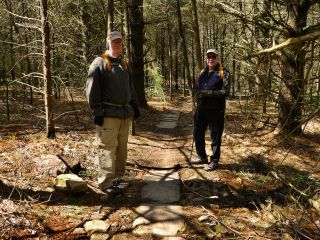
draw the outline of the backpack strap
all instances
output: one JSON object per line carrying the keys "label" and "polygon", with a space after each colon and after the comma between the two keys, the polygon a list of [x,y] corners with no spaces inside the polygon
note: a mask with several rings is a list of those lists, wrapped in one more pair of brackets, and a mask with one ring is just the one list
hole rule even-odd
{"label": "backpack strap", "polygon": [[105,60],[106,65],[106,69],[109,71],[111,71],[112,68],[110,60],[106,53],[102,53],[101,57]]}
{"label": "backpack strap", "polygon": [[224,70],[221,64],[219,64],[219,75],[221,80],[223,81],[224,75]]}
{"label": "backpack strap", "polygon": [[[108,56],[105,52],[104,53],[103,52],[101,56],[105,61],[106,63],[106,67],[107,71],[111,71],[112,69],[112,65]],[[124,60],[126,59],[122,59],[121,64],[122,67],[127,71],[128,71],[128,63]]]}

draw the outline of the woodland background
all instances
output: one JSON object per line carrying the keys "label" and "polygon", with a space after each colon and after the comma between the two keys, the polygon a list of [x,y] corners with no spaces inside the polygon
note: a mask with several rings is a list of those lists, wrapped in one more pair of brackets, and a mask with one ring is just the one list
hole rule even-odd
{"label": "woodland background", "polygon": [[[121,31],[123,35],[124,56],[128,61],[142,111],[142,120],[137,122],[137,133],[156,121],[160,102],[164,110],[174,103],[188,113],[182,121],[186,129],[179,133],[191,133],[192,115],[191,91],[198,74],[205,65],[205,53],[208,48],[217,48],[221,63],[231,72],[232,78],[227,119],[226,143],[231,149],[234,143],[244,142],[262,149],[267,146],[281,173],[273,176],[268,173],[267,178],[283,183],[281,203],[286,202],[290,209],[280,213],[270,233],[280,235],[287,231],[298,239],[315,239],[320,228],[319,221],[320,198],[319,183],[319,166],[320,126],[319,122],[320,82],[320,4],[318,0],[231,0],[227,1],[203,0],[73,0],[66,1],[54,0],[19,1],[0,0],[0,100],[1,182],[22,176],[25,185],[40,184],[26,173],[19,172],[28,169],[15,166],[16,162],[22,164],[36,155],[63,148],[67,153],[76,148],[73,157],[85,158],[88,144],[84,139],[92,135],[93,125],[85,97],[85,80],[90,63],[105,50],[105,40],[108,33],[113,30]],[[290,172],[283,162],[289,163],[302,169]],[[254,180],[256,175],[242,173],[236,177]],[[36,149],[28,145],[34,141],[42,147]],[[70,141],[71,145],[59,146],[61,140]],[[75,144],[72,139],[84,142],[84,146]],[[268,183],[264,181],[258,188],[267,188]],[[298,211],[301,217],[296,220],[294,211]],[[255,155],[254,160],[262,160],[261,155]],[[265,139],[267,133],[272,133],[271,139]],[[234,127],[234,136],[229,132]],[[269,209],[272,203],[264,209]]]}
{"label": "woodland background", "polygon": [[[16,1],[2,0],[1,5],[1,62],[0,66],[1,96],[6,108],[6,120],[12,119],[10,112],[10,103],[14,98],[29,106],[33,105],[35,96],[39,95],[44,99],[48,137],[54,136],[54,121],[57,117],[55,113],[53,100],[61,98],[61,93],[84,89],[87,69],[91,61],[105,49],[105,41],[108,31],[118,30],[124,33],[125,58],[128,58],[141,107],[147,107],[146,94],[154,92],[159,88],[169,90],[169,96],[173,86],[191,90],[198,73],[204,66],[204,54],[207,48],[219,49],[221,61],[232,73],[231,96],[250,96],[263,106],[263,113],[267,115],[266,101],[272,101],[278,104],[278,117],[281,133],[292,134],[302,134],[302,125],[317,115],[320,91],[319,76],[319,1],[305,0],[284,1],[280,0],[246,1],[144,1],[140,0],[124,1]],[[150,73],[157,76],[151,80]]]}

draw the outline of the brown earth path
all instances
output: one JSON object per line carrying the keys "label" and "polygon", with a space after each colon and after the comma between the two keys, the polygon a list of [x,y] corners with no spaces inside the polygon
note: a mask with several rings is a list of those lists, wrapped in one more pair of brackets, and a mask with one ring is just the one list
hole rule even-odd
{"label": "brown earth path", "polygon": [[[72,121],[70,129],[61,123],[61,129],[67,129],[58,133],[56,140],[49,140],[30,130],[26,132],[16,131],[1,141],[0,182],[1,199],[0,238],[9,239],[88,239],[89,234],[83,230],[85,223],[92,220],[101,220],[109,226],[107,232],[110,239],[166,239],[154,233],[139,234],[134,232],[133,222],[142,215],[138,208],[148,202],[140,195],[145,185],[144,179],[148,172],[164,170],[177,172],[180,179],[180,200],[173,204],[180,206],[182,210],[174,210],[184,221],[184,229],[175,235],[181,239],[293,239],[304,235],[314,240],[319,226],[319,214],[316,210],[317,194],[311,195],[319,184],[320,175],[319,164],[319,124],[316,120],[306,126],[304,137],[285,142],[276,139],[276,119],[267,119],[262,116],[258,121],[253,121],[239,110],[239,104],[244,109],[246,102],[230,101],[226,116],[226,126],[223,138],[221,165],[215,172],[205,172],[202,166],[189,167],[187,161],[190,155],[192,139],[192,121],[191,102],[189,98],[177,97],[175,102],[150,102],[151,109],[143,112],[137,123],[137,136],[130,136],[126,179],[131,183],[122,196],[117,197],[106,203],[100,203],[100,193],[93,188],[85,194],[75,195],[56,191],[52,188],[56,173],[62,164],[56,157],[56,153],[80,160],[86,171],[82,173],[82,177],[91,184],[95,184],[96,164],[96,152],[93,129],[83,130],[93,125],[89,115],[82,116],[78,130]],[[163,115],[175,109],[179,109],[180,115],[175,130],[157,128]],[[210,141],[207,137],[208,152]],[[141,212],[150,210],[145,208]]]}

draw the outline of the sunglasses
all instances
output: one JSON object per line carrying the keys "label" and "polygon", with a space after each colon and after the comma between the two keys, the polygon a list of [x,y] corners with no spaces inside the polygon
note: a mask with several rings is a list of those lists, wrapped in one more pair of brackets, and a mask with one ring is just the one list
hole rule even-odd
{"label": "sunglasses", "polygon": [[206,57],[208,58],[206,59],[216,59],[218,57],[214,55],[210,55]]}

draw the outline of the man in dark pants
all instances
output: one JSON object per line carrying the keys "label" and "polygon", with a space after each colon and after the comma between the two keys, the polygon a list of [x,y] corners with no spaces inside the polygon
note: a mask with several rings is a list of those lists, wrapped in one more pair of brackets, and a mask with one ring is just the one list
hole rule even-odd
{"label": "man in dark pants", "polygon": [[[196,84],[195,91],[195,96],[197,104],[196,112],[194,118],[194,139],[198,158],[194,159],[191,159],[191,163],[204,163],[205,165],[204,169],[208,171],[213,170],[217,168],[220,157],[221,140],[224,127],[224,116],[226,105],[226,98],[229,94],[230,73],[218,61],[218,52],[214,49],[209,49],[206,54],[207,60],[207,64],[206,68],[202,70]],[[210,131],[212,155],[210,157],[210,162],[208,165],[208,159],[205,147],[205,133],[208,127]]]}

